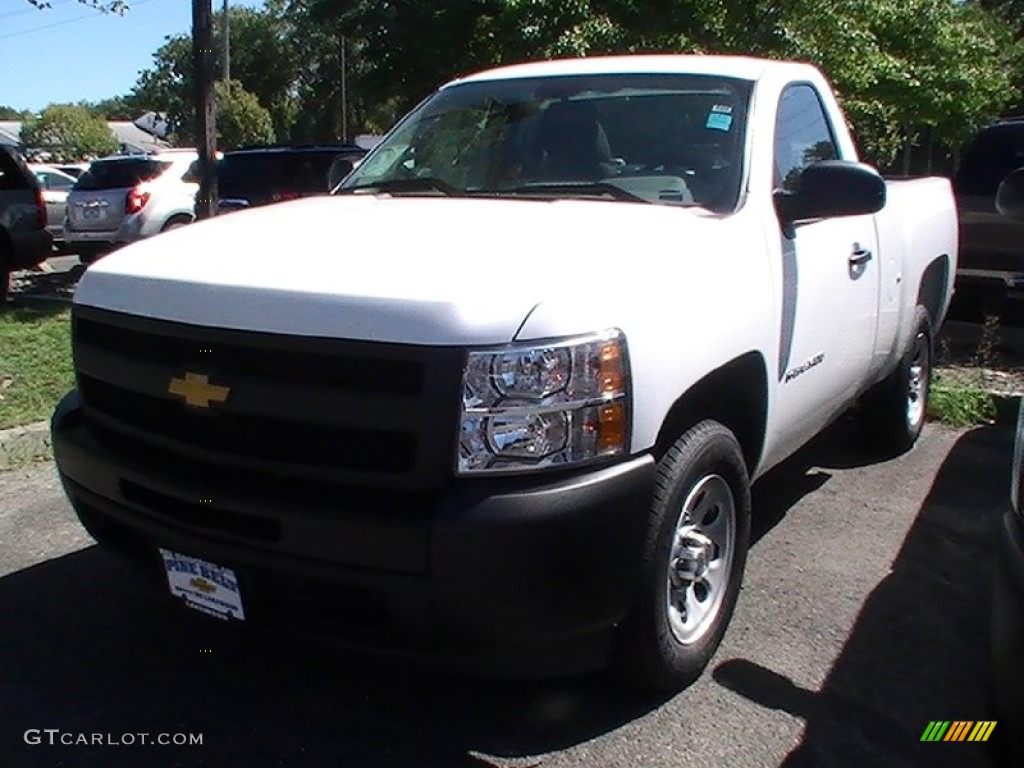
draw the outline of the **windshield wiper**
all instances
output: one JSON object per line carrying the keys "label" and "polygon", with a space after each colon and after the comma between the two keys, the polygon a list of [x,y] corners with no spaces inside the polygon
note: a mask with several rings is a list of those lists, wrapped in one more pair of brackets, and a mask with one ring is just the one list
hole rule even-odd
{"label": "windshield wiper", "polygon": [[336,194],[363,192],[376,192],[394,194],[430,192],[437,192],[447,196],[454,196],[462,194],[461,190],[440,179],[432,177],[412,177],[387,179],[337,190]]}
{"label": "windshield wiper", "polygon": [[631,192],[612,183],[599,181],[597,182],[537,182],[529,183],[516,187],[500,190],[497,194],[557,194],[602,195],[625,201],[651,203],[651,200]]}

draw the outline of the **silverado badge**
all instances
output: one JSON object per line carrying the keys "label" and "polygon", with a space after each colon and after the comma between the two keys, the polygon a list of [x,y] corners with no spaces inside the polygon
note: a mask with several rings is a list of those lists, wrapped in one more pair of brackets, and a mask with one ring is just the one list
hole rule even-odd
{"label": "silverado badge", "polygon": [[226,401],[231,389],[227,387],[210,384],[208,376],[194,373],[187,372],[183,378],[172,378],[168,387],[168,393],[184,397],[187,405],[209,409],[211,402],[222,403]]}

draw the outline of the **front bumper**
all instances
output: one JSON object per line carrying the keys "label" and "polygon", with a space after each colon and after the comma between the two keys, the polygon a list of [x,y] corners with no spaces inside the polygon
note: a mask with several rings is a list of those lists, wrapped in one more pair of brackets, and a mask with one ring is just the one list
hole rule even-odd
{"label": "front bumper", "polygon": [[[654,483],[654,459],[648,455],[601,468],[542,476],[455,481],[433,494],[407,494],[338,488],[335,501],[308,503],[299,480],[292,501],[281,501],[248,487],[240,473],[185,473],[175,466],[153,467],[101,437],[83,417],[77,392],[68,395],[53,418],[53,447],[62,482],[83,524],[98,541],[140,562],[157,581],[165,580],[156,547],[164,547],[233,568],[238,576],[247,621],[327,636],[367,650],[434,658],[511,674],[541,674],[597,668],[607,660],[613,628],[628,613],[639,576],[649,502]],[[197,500],[210,498],[215,504],[201,507]]]}
{"label": "front bumper", "polygon": [[1004,733],[1013,732],[1024,746],[1024,697],[1024,525],[1019,517],[1012,512],[1007,512],[999,522],[992,613],[992,674],[993,690],[1002,727],[1005,719]]}

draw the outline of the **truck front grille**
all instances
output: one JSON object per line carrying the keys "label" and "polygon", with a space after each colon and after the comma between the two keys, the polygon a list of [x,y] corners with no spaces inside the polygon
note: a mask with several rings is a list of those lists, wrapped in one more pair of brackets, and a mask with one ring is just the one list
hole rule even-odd
{"label": "truck front grille", "polygon": [[[331,481],[358,486],[436,487],[450,478],[454,452],[463,351],[455,348],[400,345],[210,328],[138,317],[80,306],[74,310],[73,327],[76,372],[87,418],[108,429],[119,430],[159,447],[210,462],[288,474],[330,473]],[[189,406],[170,384],[190,374],[207,377],[209,384],[231,389],[225,400]]]}

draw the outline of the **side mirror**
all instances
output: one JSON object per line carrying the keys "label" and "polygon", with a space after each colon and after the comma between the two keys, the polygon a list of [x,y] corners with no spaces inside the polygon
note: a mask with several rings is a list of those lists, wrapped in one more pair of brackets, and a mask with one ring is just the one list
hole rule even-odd
{"label": "side mirror", "polygon": [[333,162],[329,169],[328,176],[328,191],[333,191],[355,167],[352,160],[342,157],[338,157]]}
{"label": "side mirror", "polygon": [[885,182],[876,170],[865,164],[848,161],[829,160],[814,163],[801,171],[795,182],[793,191],[776,190],[773,195],[777,212],[781,221],[786,224],[822,218],[871,214],[879,211],[885,206],[886,190]]}
{"label": "side mirror", "polygon": [[995,201],[996,208],[1000,214],[1011,218],[1024,220],[1024,168],[1020,168],[1007,175],[1000,184],[997,191]]}

